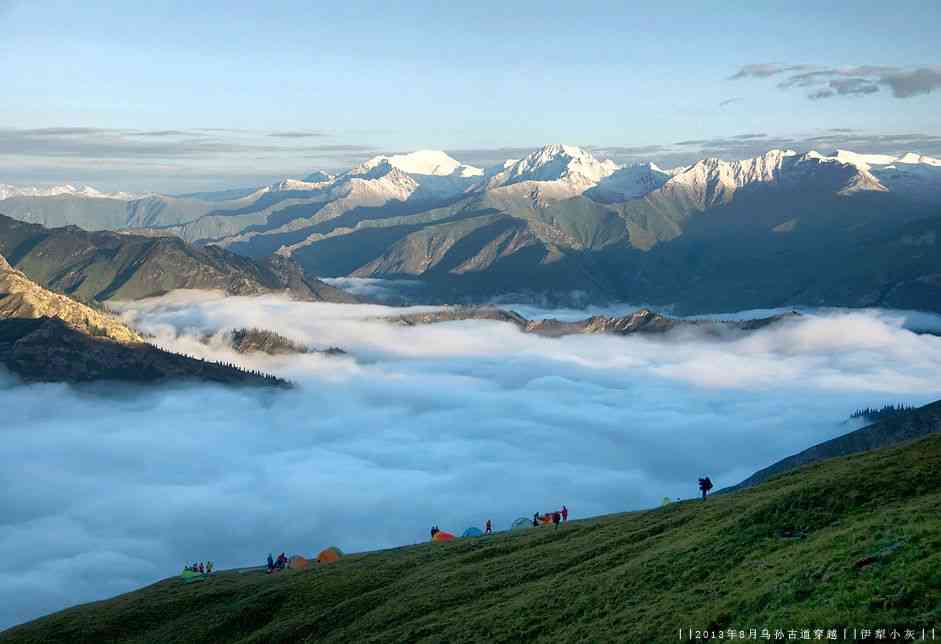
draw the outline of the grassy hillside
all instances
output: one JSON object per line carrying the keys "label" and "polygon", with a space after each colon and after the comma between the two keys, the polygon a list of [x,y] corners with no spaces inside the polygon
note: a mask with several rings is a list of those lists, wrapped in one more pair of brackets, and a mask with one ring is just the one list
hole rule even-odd
{"label": "grassy hillside", "polygon": [[793,629],[862,628],[941,628],[941,436],[933,435],[914,443],[822,463],[789,473],[754,488],[711,499],[670,504],[658,509],[573,522],[556,530],[551,527],[352,556],[318,569],[274,574],[225,572],[201,583],[185,585],[176,577],[113,599],[73,608],[2,633],[2,642],[364,642],[555,641],[578,642],[677,642],[679,628]]}

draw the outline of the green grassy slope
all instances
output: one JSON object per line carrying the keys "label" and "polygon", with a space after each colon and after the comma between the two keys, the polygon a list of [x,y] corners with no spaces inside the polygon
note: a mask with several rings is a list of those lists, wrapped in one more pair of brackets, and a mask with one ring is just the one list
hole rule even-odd
{"label": "green grassy slope", "polygon": [[352,556],[322,568],[273,575],[228,573],[188,586],[173,578],[113,599],[73,608],[2,633],[2,642],[420,642],[501,641],[632,642],[677,641],[679,628],[899,628],[941,628],[941,436],[933,435],[911,444],[829,461],[795,471],[751,489],[701,501],[678,502],[656,510],[595,518],[566,525]]}

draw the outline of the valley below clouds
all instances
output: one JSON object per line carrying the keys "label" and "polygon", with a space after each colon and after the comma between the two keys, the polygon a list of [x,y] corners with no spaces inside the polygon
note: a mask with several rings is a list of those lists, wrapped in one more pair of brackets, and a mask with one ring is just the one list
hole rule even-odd
{"label": "valley below clouds", "polygon": [[[188,561],[213,560],[219,569],[262,564],[268,552],[312,555],[329,544],[353,552],[425,542],[432,523],[455,533],[492,519],[496,530],[507,529],[515,518],[568,505],[574,518],[655,507],[663,498],[694,498],[697,477],[709,475],[719,488],[734,484],[774,461],[860,426],[847,420],[854,409],[888,403],[924,404],[940,397],[941,337],[913,333],[910,328],[941,328],[938,316],[881,310],[814,311],[756,332],[706,338],[688,330],[653,336],[588,335],[548,338],[522,333],[509,323],[470,321],[406,327],[381,319],[422,309],[294,302],[274,296],[247,298],[179,290],[168,296],[119,305],[122,316],[163,348],[273,373],[295,383],[289,391],[174,383],[159,386],[22,384],[6,373],[0,375],[0,432],[0,629],[76,603],[108,597],[177,574]],[[341,347],[348,355],[239,355],[222,342],[222,331],[243,327],[265,328],[316,348]],[[573,317],[579,312],[516,308],[525,315]]]}

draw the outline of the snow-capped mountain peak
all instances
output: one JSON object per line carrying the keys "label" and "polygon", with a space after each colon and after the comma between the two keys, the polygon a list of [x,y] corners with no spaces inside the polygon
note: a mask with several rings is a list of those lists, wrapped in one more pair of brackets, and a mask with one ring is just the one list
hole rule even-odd
{"label": "snow-capped mountain peak", "polygon": [[886,166],[900,163],[908,165],[924,165],[941,167],[941,160],[911,152],[898,156],[882,154],[861,154],[846,150],[837,149],[832,158],[842,163],[851,164],[863,169],[870,169],[874,166]]}
{"label": "snow-capped mountain peak", "polygon": [[69,184],[47,187],[23,187],[6,184],[0,184],[0,200],[16,197],[53,197],[64,196],[84,198],[113,199],[127,201],[138,198],[145,195],[122,192],[103,192],[86,185],[76,186]]}
{"label": "snow-capped mountain peak", "polygon": [[611,175],[621,167],[612,161],[596,159],[588,150],[575,146],[560,144],[550,144],[505,167],[502,171],[496,173],[486,184],[489,189],[505,187],[532,182],[543,184],[537,187],[544,194],[557,199],[578,195],[595,186],[603,179]]}
{"label": "snow-capped mountain peak", "polygon": [[718,184],[734,190],[755,182],[768,182],[776,179],[786,158],[798,156],[794,150],[786,149],[773,149],[758,157],[736,161],[726,161],[716,158],[709,158],[698,161],[672,177],[667,184],[694,186],[703,186],[708,183]]}
{"label": "snow-capped mountain peak", "polygon": [[312,172],[305,176],[302,180],[308,183],[320,183],[332,181],[335,177],[332,175],[322,171],[318,170]]}
{"label": "snow-capped mountain peak", "polygon": [[585,193],[593,199],[604,202],[616,202],[641,197],[659,188],[671,178],[672,174],[659,168],[656,164],[650,162],[627,165],[617,170],[610,175],[602,179],[596,187],[589,190]]}
{"label": "snow-capped mountain peak", "polygon": [[879,154],[860,154],[844,150],[838,150],[830,159],[856,168],[861,176],[867,178],[869,184],[878,186],[883,190],[904,194],[916,200],[927,199],[937,199],[941,194],[941,160],[911,152],[898,156]]}
{"label": "snow-capped mountain peak", "polygon": [[775,149],[753,158],[737,161],[725,161],[713,158],[699,161],[673,176],[661,189],[667,193],[682,193],[701,208],[728,202],[736,191],[760,183],[768,184],[783,181],[799,181],[810,176],[825,180],[838,194],[847,194],[864,190],[885,191],[885,187],[865,168],[827,157],[813,151],[803,154],[790,150]]}
{"label": "snow-capped mountain peak", "polygon": [[483,169],[463,164],[442,151],[430,150],[421,150],[410,153],[387,156],[381,156],[373,157],[358,167],[366,172],[386,163],[405,173],[415,175],[440,176],[449,176],[469,178],[483,175]]}
{"label": "snow-capped mountain peak", "polygon": [[319,182],[310,182],[305,180],[289,179],[285,179],[268,187],[271,192],[303,192],[317,190],[324,188],[331,181]]}

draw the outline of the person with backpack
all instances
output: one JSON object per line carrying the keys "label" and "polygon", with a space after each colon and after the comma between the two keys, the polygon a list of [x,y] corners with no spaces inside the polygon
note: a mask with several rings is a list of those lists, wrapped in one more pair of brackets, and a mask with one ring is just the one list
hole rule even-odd
{"label": "person with backpack", "polygon": [[713,487],[713,483],[712,483],[710,478],[708,476],[703,478],[699,478],[699,488],[702,494],[702,500],[705,501],[708,493]]}
{"label": "person with backpack", "polygon": [[485,524],[485,534],[492,534],[492,524],[490,519],[488,519]]}
{"label": "person with backpack", "polygon": [[563,504],[561,511],[561,515],[562,521],[567,522],[568,516],[568,511],[567,507]]}

